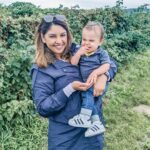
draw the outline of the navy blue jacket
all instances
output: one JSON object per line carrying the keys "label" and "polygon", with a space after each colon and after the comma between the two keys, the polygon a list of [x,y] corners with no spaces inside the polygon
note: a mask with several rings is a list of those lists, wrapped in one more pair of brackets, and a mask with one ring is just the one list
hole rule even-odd
{"label": "navy blue jacket", "polygon": [[69,118],[70,118],[75,115],[79,112],[81,103],[80,96],[80,92],[78,91],[75,92],[68,98],[62,89],[70,83],[76,80],[81,81],[80,75],[78,67],[62,61],[61,60],[57,60],[55,64],[50,65],[46,68],[40,68],[35,65],[34,64],[31,70],[32,78],[32,91],[33,99],[36,105],[38,111],[40,115],[44,117],[48,117],[52,120],[54,120],[60,122],[67,123]]}
{"label": "navy blue jacket", "polygon": [[[68,125],[68,120],[80,112],[81,104],[81,99],[80,92],[78,91],[74,92],[70,97],[67,97],[63,91],[63,88],[73,81],[77,80],[81,80],[78,67],[62,61],[61,60],[57,60],[54,64],[50,65],[46,68],[40,68],[36,66],[38,65],[33,65],[32,70],[31,68],[32,82],[32,88],[33,98],[34,102],[36,105],[37,110],[41,116],[50,118],[49,119],[48,142],[48,150],[78,150],[76,149],[83,150],[102,150],[103,144],[103,135],[95,136],[96,137],[86,138],[84,137],[85,129],[72,127]],[[101,109],[101,105],[97,103],[97,106],[100,111]]]}
{"label": "navy blue jacket", "polygon": [[[69,97],[66,96],[63,90],[68,84],[76,80],[81,81],[81,76],[78,67],[67,62],[61,60],[57,60],[55,63],[50,65],[46,68],[40,68],[34,64],[31,69],[32,83],[32,93],[34,102],[36,106],[37,110],[41,116],[49,118],[48,139],[48,150],[92,150],[103,150],[103,134],[89,138],[85,138],[84,135],[86,129],[72,127],[68,125],[68,120],[80,112],[81,106],[81,98],[80,91],[76,91]],[[102,106],[101,101],[97,100],[97,104],[96,105],[99,112],[100,117],[102,117]]]}

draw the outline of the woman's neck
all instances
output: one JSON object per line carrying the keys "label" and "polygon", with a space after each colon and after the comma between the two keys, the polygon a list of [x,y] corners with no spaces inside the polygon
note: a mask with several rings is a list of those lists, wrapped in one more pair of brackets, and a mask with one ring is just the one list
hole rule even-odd
{"label": "woman's neck", "polygon": [[58,54],[55,54],[55,57],[60,60],[61,58],[62,60],[62,55]]}
{"label": "woman's neck", "polygon": [[66,57],[61,56],[63,55],[55,55],[56,59],[61,60],[65,62],[69,62],[69,59]]}

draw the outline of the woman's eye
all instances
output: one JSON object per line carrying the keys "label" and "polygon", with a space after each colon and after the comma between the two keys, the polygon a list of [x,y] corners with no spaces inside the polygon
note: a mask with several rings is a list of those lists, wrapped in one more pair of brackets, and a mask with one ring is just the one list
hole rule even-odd
{"label": "woman's eye", "polygon": [[65,37],[66,35],[67,34],[62,34],[61,37]]}
{"label": "woman's eye", "polygon": [[55,38],[55,36],[49,36],[49,38]]}

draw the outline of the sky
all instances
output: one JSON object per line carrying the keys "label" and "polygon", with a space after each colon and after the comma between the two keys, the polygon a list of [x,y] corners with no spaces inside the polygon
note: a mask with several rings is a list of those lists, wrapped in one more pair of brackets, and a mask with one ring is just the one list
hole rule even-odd
{"label": "sky", "polygon": [[[64,7],[72,8],[70,7],[73,6],[74,6],[78,4],[80,7],[81,8],[85,9],[98,8],[108,6],[113,7],[111,6],[115,6],[116,2],[116,0],[0,0],[0,3],[4,5],[8,5],[17,1],[24,2],[30,2],[37,6],[39,6],[41,8],[58,8],[61,3]],[[149,4],[150,4],[150,0],[123,0],[123,6],[127,8],[136,8],[146,3]]]}

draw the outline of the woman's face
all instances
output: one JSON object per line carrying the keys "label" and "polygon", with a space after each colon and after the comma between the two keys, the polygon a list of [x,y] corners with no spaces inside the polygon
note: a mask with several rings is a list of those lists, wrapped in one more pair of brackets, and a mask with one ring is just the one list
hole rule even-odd
{"label": "woman's face", "polygon": [[61,59],[61,57],[67,45],[67,32],[64,28],[59,25],[52,25],[50,29],[48,31],[44,36],[42,34],[42,39],[43,41],[52,52],[54,52],[55,55],[57,59]]}

